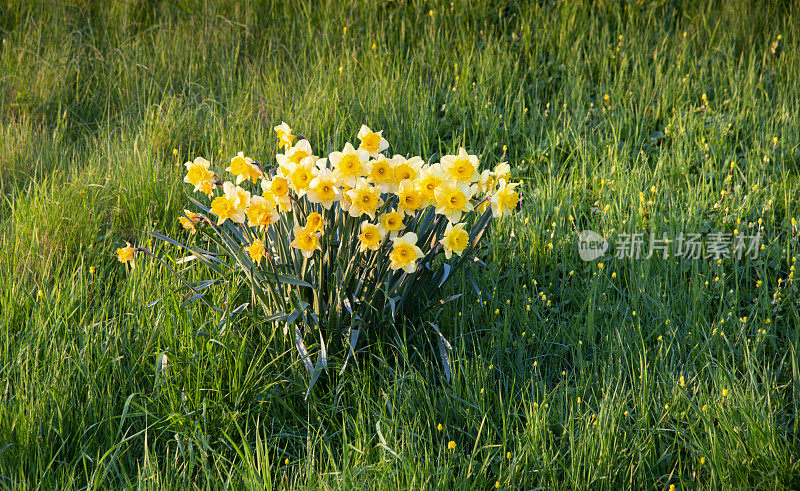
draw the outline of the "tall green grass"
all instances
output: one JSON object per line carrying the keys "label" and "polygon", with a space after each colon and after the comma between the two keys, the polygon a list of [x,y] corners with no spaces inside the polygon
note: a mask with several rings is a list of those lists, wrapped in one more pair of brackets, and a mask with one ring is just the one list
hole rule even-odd
{"label": "tall green grass", "polygon": [[[800,118],[799,14],[793,3],[707,2],[333,2],[307,5],[193,2],[34,3],[9,1],[0,6],[0,479],[3,487],[344,487],[614,487],[798,487],[799,320],[796,283],[790,270],[798,253]],[[144,260],[129,274],[112,255],[125,240],[146,245],[148,229],[178,235],[177,217],[186,204],[182,163],[198,155],[223,162],[241,150],[266,162],[278,151],[271,128],[284,120],[326,153],[353,139],[361,123],[383,130],[397,153],[443,154],[463,145],[480,154],[486,167],[507,159],[525,185],[521,212],[495,223],[486,267],[476,266],[446,293],[466,293],[434,320],[452,343],[453,382],[445,382],[434,337],[410,324],[371,334],[342,375],[334,366],[304,402],[305,372],[279,327],[261,322],[262,311],[248,312],[229,322],[198,306],[184,306],[179,284],[162,267]],[[756,261],[606,260],[602,269],[577,257],[577,232],[588,228],[609,236],[625,231],[754,233],[761,218],[765,246]],[[214,292],[216,304],[235,301],[247,292],[234,285]],[[154,244],[160,255],[175,259],[181,252]],[[780,54],[770,51],[780,34]]]}

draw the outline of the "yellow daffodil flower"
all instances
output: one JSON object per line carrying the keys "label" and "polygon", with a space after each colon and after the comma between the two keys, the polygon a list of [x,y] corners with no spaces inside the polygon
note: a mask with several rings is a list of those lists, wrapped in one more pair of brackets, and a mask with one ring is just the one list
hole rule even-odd
{"label": "yellow daffodil flower", "polygon": [[422,192],[419,186],[414,181],[407,179],[401,182],[397,191],[398,199],[398,211],[408,215],[413,215],[418,209],[422,208],[423,200]]}
{"label": "yellow daffodil flower", "polygon": [[195,192],[201,192],[205,194],[210,198],[213,196],[213,191],[216,187],[216,183],[212,180],[204,181],[199,183],[195,188]]}
{"label": "yellow daffodil flower", "polygon": [[245,211],[250,203],[250,193],[237,186],[235,186],[230,182],[226,182],[222,185],[225,191],[224,195],[214,199],[211,204],[211,210],[218,218],[218,225],[221,226],[226,220],[230,220],[236,223],[244,223],[246,215]]}
{"label": "yellow daffodil flower", "polygon": [[290,161],[287,167],[289,171],[288,178],[290,188],[296,193],[298,198],[304,196],[308,190],[311,182],[317,174],[318,170],[316,166],[314,157],[307,157],[298,164]]}
{"label": "yellow daffodil flower", "polygon": [[395,155],[393,159],[395,163],[393,170],[394,179],[391,188],[391,192],[396,192],[401,182],[405,180],[415,181],[418,179],[423,162],[421,158],[417,156],[407,159],[399,155]]}
{"label": "yellow daffodil flower", "polygon": [[505,162],[502,162],[496,166],[495,165],[494,173],[498,180],[500,179],[504,179],[509,182],[510,178],[510,173],[511,169],[509,164]]}
{"label": "yellow daffodil flower", "polygon": [[469,244],[469,235],[464,229],[464,223],[460,223],[454,226],[452,223],[448,223],[444,234],[440,242],[444,249],[446,259],[450,259],[454,252],[460,256]]}
{"label": "yellow daffodil flower", "polygon": [[321,249],[318,235],[314,233],[309,233],[304,230],[304,227],[298,226],[294,228],[294,233],[295,237],[291,244],[292,247],[299,249],[306,258],[311,258],[315,250],[319,250]]}
{"label": "yellow daffodil flower", "polygon": [[347,195],[351,201],[348,212],[350,216],[357,217],[365,214],[374,220],[377,208],[384,203],[380,196],[380,189],[372,186],[363,178],[359,178],[354,188],[347,192]]}
{"label": "yellow daffodil flower", "polygon": [[333,175],[332,171],[324,166],[324,163],[320,164],[321,161],[326,161],[326,159],[320,159],[317,163],[318,171],[316,176],[309,182],[307,197],[308,201],[315,203],[319,203],[327,210],[331,209],[333,203],[341,200],[342,196],[341,190],[336,184],[337,180]]}
{"label": "yellow daffodil flower", "polygon": [[236,183],[237,185],[241,184],[244,180],[249,179],[254,183],[263,176],[263,174],[258,166],[256,166],[251,158],[245,157],[243,152],[239,152],[237,156],[231,159],[231,165],[224,170],[237,176]]}
{"label": "yellow daffodil flower", "polygon": [[311,212],[307,218],[306,225],[303,229],[304,233],[318,234],[322,234],[325,225],[325,221],[321,214],[315,212]]}
{"label": "yellow daffodil flower", "polygon": [[255,239],[251,245],[244,248],[248,253],[250,257],[256,264],[260,264],[261,260],[265,255],[266,250],[263,243],[260,239]]}
{"label": "yellow daffodil flower", "polygon": [[478,173],[479,161],[477,155],[469,155],[463,147],[460,147],[457,155],[446,155],[441,158],[441,165],[447,176],[461,184],[470,184],[478,181],[481,177]]}
{"label": "yellow daffodil flower", "polygon": [[297,144],[292,147],[286,152],[286,156],[289,162],[294,162],[292,163],[298,164],[308,157],[313,156],[312,148],[308,140],[304,139],[298,142]]}
{"label": "yellow daffodil flower", "polygon": [[132,269],[135,269],[135,262],[134,255],[135,257],[136,248],[132,247],[130,243],[126,242],[126,247],[122,248],[118,248],[116,251],[118,257],[118,261],[126,264],[130,264]]}
{"label": "yellow daffodil flower", "polygon": [[388,141],[382,137],[382,131],[374,132],[365,125],[362,125],[357,135],[361,142],[359,149],[362,150],[366,150],[372,158],[377,157],[379,153],[385,151],[389,146]]}
{"label": "yellow daffodil flower", "polygon": [[264,194],[269,193],[282,211],[289,212],[292,210],[291,199],[289,196],[289,183],[287,179],[276,175],[271,181],[262,180],[261,185]]}
{"label": "yellow daffodil flower", "polygon": [[436,205],[436,213],[446,216],[451,223],[457,223],[461,220],[462,214],[473,210],[473,205],[469,202],[475,191],[474,187],[456,184],[449,182],[435,189]]}
{"label": "yellow daffodil flower", "polygon": [[360,229],[361,233],[358,235],[360,252],[366,252],[367,250],[371,250],[375,251],[379,249],[380,244],[384,237],[379,227],[367,221],[361,222]]}
{"label": "yellow daffodil flower", "polygon": [[287,149],[291,147],[292,143],[296,138],[296,136],[292,134],[292,129],[284,122],[282,122],[281,125],[274,127],[274,131],[276,132],[278,140],[278,145],[282,148]]}
{"label": "yellow daffodil flower", "polygon": [[391,262],[390,267],[393,270],[402,269],[407,273],[414,273],[417,267],[416,263],[418,259],[422,258],[424,255],[421,250],[416,244],[418,239],[416,234],[411,231],[400,237],[393,238],[394,247],[389,256]]}
{"label": "yellow daffodil flower", "polygon": [[[235,203],[226,196],[224,195],[216,198],[211,202],[211,212],[218,217],[217,225],[221,226],[226,220],[230,219],[238,223],[243,223],[245,214],[243,210],[237,209]],[[237,221],[236,219],[240,219],[242,221]]]}
{"label": "yellow daffodil flower", "polygon": [[[195,186],[194,191],[201,191],[205,192],[209,187],[213,189],[213,183],[214,173],[209,170],[210,162],[202,157],[198,157],[192,162],[187,162],[184,164],[187,170],[187,174],[184,178],[184,182]],[[204,184],[210,182],[212,184]]]}
{"label": "yellow daffodil flower", "polygon": [[272,198],[269,194],[267,197],[257,195],[253,195],[246,213],[250,226],[264,228],[280,220],[280,215]]}
{"label": "yellow daffodil flower", "polygon": [[334,169],[334,175],[340,183],[355,187],[357,180],[366,175],[366,164],[369,159],[369,153],[365,150],[356,150],[350,143],[346,143],[342,152],[332,152],[329,156],[329,160]]}
{"label": "yellow daffodil flower", "polygon": [[490,194],[494,192],[498,182],[497,176],[494,172],[487,169],[481,172],[479,181],[478,182],[478,189],[480,193],[485,194]]}
{"label": "yellow daffodil flower", "polygon": [[196,231],[196,225],[198,225],[200,220],[200,215],[189,210],[184,209],[184,216],[179,217],[179,222],[185,230],[190,231],[190,234],[194,234]]}
{"label": "yellow daffodil flower", "polygon": [[[247,191],[239,186],[234,186],[233,183],[227,181],[223,183],[223,189],[226,197],[233,202],[238,209],[245,211],[250,205],[251,197],[251,193]],[[237,223],[243,223],[242,221]]]}
{"label": "yellow daffodil flower", "polygon": [[423,197],[421,207],[426,207],[435,203],[436,199],[435,194],[435,189],[439,187],[448,180],[440,164],[439,163],[428,166],[423,166],[421,169],[418,182]]}
{"label": "yellow daffodil flower", "polygon": [[520,184],[516,183],[509,183],[504,179],[499,180],[499,189],[491,196],[490,201],[491,204],[493,217],[497,218],[502,215],[508,215],[515,209],[519,201],[519,195],[513,189]]}
{"label": "yellow daffodil flower", "polygon": [[382,193],[387,193],[391,191],[394,183],[394,172],[393,168],[395,163],[392,159],[387,158],[383,155],[379,155],[375,161],[368,162],[366,166],[367,181],[380,187]]}
{"label": "yellow daffodil flower", "polygon": [[379,218],[379,225],[382,235],[388,234],[391,239],[397,236],[399,231],[403,229],[405,225],[403,222],[405,214],[392,210],[389,212],[383,213]]}
{"label": "yellow daffodil flower", "polygon": [[342,194],[342,199],[339,204],[343,212],[348,212],[352,204],[351,198],[348,194],[353,188],[347,185],[343,185],[341,190]]}

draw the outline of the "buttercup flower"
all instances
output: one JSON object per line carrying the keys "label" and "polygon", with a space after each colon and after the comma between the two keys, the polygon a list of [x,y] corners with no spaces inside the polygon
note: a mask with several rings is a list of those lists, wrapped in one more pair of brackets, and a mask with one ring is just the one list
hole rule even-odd
{"label": "buttercup flower", "polygon": [[470,184],[479,180],[480,176],[477,171],[479,165],[479,161],[476,155],[469,155],[463,147],[460,147],[457,155],[446,155],[441,158],[441,164],[443,169],[448,176],[459,183]]}
{"label": "buttercup flower", "polygon": [[294,227],[294,233],[295,237],[291,244],[292,247],[299,249],[306,258],[311,258],[315,250],[319,250],[321,249],[318,235],[314,233],[310,233],[304,230],[304,227]]}
{"label": "buttercup flower", "polygon": [[469,244],[469,236],[464,229],[464,223],[460,223],[454,226],[452,223],[448,223],[444,234],[440,242],[444,249],[446,259],[450,259],[454,251],[459,257]]}
{"label": "buttercup flower", "polygon": [[352,217],[358,217],[364,214],[368,215],[372,219],[374,219],[377,208],[383,204],[383,200],[380,197],[380,189],[372,186],[363,178],[359,178],[355,188],[347,192],[347,196],[350,198],[351,202],[348,212]]}
{"label": "buttercup flower", "polygon": [[282,123],[274,128],[275,133],[276,131],[279,147],[287,149],[291,147],[292,143],[296,138],[296,136],[292,134],[292,130],[284,121]]}
{"label": "buttercup flower", "polygon": [[359,248],[360,252],[366,252],[366,250],[378,250],[380,244],[384,237],[379,228],[375,225],[367,221],[363,221],[360,226],[359,243]]}
{"label": "buttercup flower", "polygon": [[394,161],[385,157],[384,155],[379,155],[377,159],[368,163],[366,167],[367,169],[367,178],[368,182],[380,187],[382,193],[389,193],[394,183],[394,170],[393,172]]}
{"label": "buttercup flower", "polygon": [[476,189],[463,185],[458,185],[451,183],[446,183],[435,189],[436,205],[436,213],[446,216],[451,223],[458,223],[461,219],[463,213],[473,210],[473,205],[469,202]]}
{"label": "buttercup flower", "polygon": [[407,273],[414,273],[416,270],[416,261],[424,256],[421,250],[416,244],[418,239],[416,234],[411,231],[400,237],[393,238],[394,247],[389,256],[391,261],[390,268],[393,270],[402,269]]}
{"label": "buttercup flower", "polygon": [[190,234],[194,234],[196,231],[195,225],[199,224],[200,215],[189,210],[183,210],[185,216],[178,217],[179,222],[185,230],[190,231]]}
{"label": "buttercup flower", "polygon": [[414,215],[415,212],[422,207],[422,192],[419,187],[413,181],[406,179],[401,182],[399,187],[397,193],[399,199],[398,204],[398,211],[408,215]]}
{"label": "buttercup flower", "polygon": [[329,160],[334,169],[334,175],[340,183],[353,187],[356,185],[356,181],[361,177],[366,175],[366,164],[369,159],[369,153],[365,150],[360,149],[356,150],[350,143],[346,143],[342,152],[332,152],[329,156]]}
{"label": "buttercup flower", "polygon": [[126,264],[130,264],[132,269],[135,269],[135,261],[134,256],[136,251],[136,247],[132,247],[130,243],[126,242],[127,246],[123,248],[117,248],[116,252],[118,256],[118,261]]}
{"label": "buttercup flower", "polygon": [[379,218],[380,228],[382,235],[388,234],[391,239],[397,236],[399,231],[404,228],[403,218],[406,216],[402,213],[393,210],[382,214]]}
{"label": "buttercup flower", "polygon": [[319,203],[327,210],[331,209],[334,202],[341,200],[342,195],[341,191],[336,184],[337,180],[333,175],[332,171],[324,166],[324,162],[320,164],[321,161],[325,161],[327,159],[320,159],[317,163],[317,167],[320,169],[315,177],[310,181],[308,188],[307,199],[313,203]]}
{"label": "buttercup flower", "polygon": [[255,239],[251,245],[244,248],[248,253],[250,257],[255,263],[259,264],[264,256],[266,251],[262,241],[259,239]]}
{"label": "buttercup flower", "polygon": [[497,217],[510,214],[516,207],[519,201],[519,196],[513,189],[520,184],[516,183],[512,184],[501,178],[498,191],[493,194],[490,199],[493,217]]}
{"label": "buttercup flower", "polygon": [[382,137],[382,131],[376,132],[372,132],[366,125],[362,125],[357,135],[361,142],[359,149],[366,150],[372,158],[377,157],[379,153],[387,149],[389,145],[387,140]]}

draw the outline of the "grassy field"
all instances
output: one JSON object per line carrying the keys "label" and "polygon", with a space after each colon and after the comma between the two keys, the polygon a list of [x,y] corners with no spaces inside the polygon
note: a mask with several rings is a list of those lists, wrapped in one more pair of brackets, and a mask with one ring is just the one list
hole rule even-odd
{"label": "grassy field", "polygon": [[[0,486],[8,488],[234,487],[499,488],[800,488],[800,381],[798,293],[794,273],[800,215],[800,13],[792,2],[591,1],[401,2],[333,2],[317,5],[134,1],[34,2],[7,0],[0,7]],[[272,127],[285,120],[324,154],[354,140],[361,123],[383,130],[396,152],[439,156],[465,145],[489,168],[506,159],[522,184],[524,202],[518,215],[494,222],[486,266],[471,269],[481,295],[463,275],[446,292],[466,294],[450,305],[438,323],[452,344],[452,383],[446,381],[432,336],[408,337],[420,326],[402,325],[362,338],[357,356],[341,376],[335,363],[305,401],[307,375],[292,346],[257,309],[243,315],[234,329],[218,330],[219,316],[200,305],[184,308],[179,284],[162,266],[142,259],[133,273],[117,262],[113,251],[127,241],[148,246],[151,229],[181,238],[177,217],[188,202],[182,164],[198,155],[225,161],[240,151],[269,162],[278,151]],[[585,228],[613,238],[621,232],[763,234],[758,259],[607,258],[585,263],[578,255],[577,236]],[[151,244],[163,258],[179,257],[174,247]],[[237,294],[234,284],[213,293],[219,301]],[[169,368],[156,369],[162,352],[168,354]]]}

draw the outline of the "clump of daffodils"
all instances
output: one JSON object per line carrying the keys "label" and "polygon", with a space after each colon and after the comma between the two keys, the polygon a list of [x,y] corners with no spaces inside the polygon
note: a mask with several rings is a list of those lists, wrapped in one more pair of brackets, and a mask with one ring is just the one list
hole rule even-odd
{"label": "clump of daffodils", "polygon": [[[285,122],[275,128],[280,153],[267,163],[257,161],[240,152],[224,166],[199,157],[187,163],[184,181],[191,186],[197,210],[185,210],[177,220],[195,242],[181,245],[217,274],[225,275],[228,269],[237,272],[250,285],[254,302],[262,305],[269,319],[283,322],[285,334],[292,328],[298,350],[314,381],[323,367],[312,365],[303,337],[314,328],[320,328],[320,349],[324,353],[332,338],[340,343],[350,355],[360,332],[387,319],[411,313],[410,305],[431,301],[446,280],[477,248],[490,219],[512,214],[519,204],[518,183],[511,182],[509,164],[503,163],[492,169],[481,170],[479,158],[463,148],[434,162],[415,156],[391,155],[389,143],[382,133],[363,125],[357,135],[359,145],[348,144],[326,156],[317,155],[308,140],[297,136]],[[121,249],[120,260],[132,261],[133,248]],[[170,242],[175,240],[152,234]]]}

